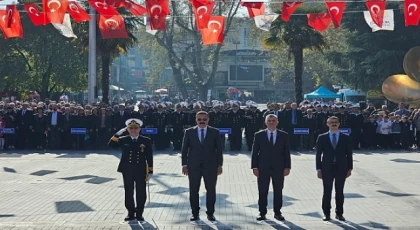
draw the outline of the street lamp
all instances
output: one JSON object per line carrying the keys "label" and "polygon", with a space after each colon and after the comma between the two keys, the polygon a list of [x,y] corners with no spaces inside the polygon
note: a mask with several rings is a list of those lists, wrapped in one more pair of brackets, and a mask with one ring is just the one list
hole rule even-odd
{"label": "street lamp", "polygon": [[238,82],[237,76],[238,78],[237,74],[238,76],[237,70],[238,72],[238,61],[237,56],[238,46],[240,43],[240,41],[236,40],[235,41],[234,39],[233,44],[235,44],[235,87],[237,90],[237,80]]}

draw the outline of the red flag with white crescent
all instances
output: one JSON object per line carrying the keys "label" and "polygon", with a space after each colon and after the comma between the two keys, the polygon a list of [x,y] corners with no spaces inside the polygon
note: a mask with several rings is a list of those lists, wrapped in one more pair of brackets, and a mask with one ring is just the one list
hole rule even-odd
{"label": "red flag with white crescent", "polygon": [[32,22],[35,26],[44,25],[48,24],[49,22],[44,15],[44,13],[39,11],[39,10],[36,4],[29,3],[31,4],[24,4],[24,7],[28,15]]}
{"label": "red flag with white crescent", "polygon": [[107,3],[102,0],[89,0],[89,4],[101,15],[102,15],[106,17],[110,17],[115,15],[119,15],[118,11],[112,6],[107,4]]}
{"label": "red flag with white crescent", "polygon": [[127,33],[123,17],[120,15],[115,15],[110,17],[106,17],[102,15],[99,15],[99,28],[103,39],[124,38],[128,38],[128,33]]}
{"label": "red flag with white crescent", "polygon": [[334,27],[335,28],[339,28],[343,15],[345,6],[345,2],[326,2],[326,4],[328,11],[331,16]]}
{"label": "red flag with white crescent", "polygon": [[[5,10],[0,10],[0,27],[3,32],[4,36],[7,40],[9,38],[18,37],[23,38],[23,31],[19,12],[16,10],[12,10],[12,15]],[[8,27],[7,23],[10,23],[10,26]]]}
{"label": "red flag with white crescent", "polygon": [[122,4],[124,0],[104,0],[104,1],[106,4],[115,8],[121,7]]}
{"label": "red flag with white crescent", "polygon": [[9,27],[10,29],[13,19],[14,11],[16,11],[16,5],[7,5],[6,8],[7,17],[4,19],[6,19],[5,23],[8,29]]}
{"label": "red flag with white crescent", "polygon": [[122,2],[121,1],[121,6],[125,8],[132,14],[136,16],[141,16],[147,13],[147,9],[144,7],[138,4],[131,0],[126,0]]}
{"label": "red flag with white crescent", "polygon": [[404,3],[404,12],[405,22],[405,26],[418,26],[420,18],[420,0],[405,0]]}
{"label": "red flag with white crescent", "polygon": [[78,23],[85,21],[89,21],[91,19],[90,15],[86,12],[84,8],[80,6],[77,2],[73,1],[69,1],[68,9],[67,9],[71,17]]}
{"label": "red flag with white crescent", "polygon": [[368,1],[367,0],[366,5],[370,14],[372,18],[372,20],[378,27],[382,28],[383,21],[385,8],[386,8],[386,2],[384,1]]}
{"label": "red flag with white crescent", "polygon": [[146,5],[148,16],[150,17],[150,21],[151,29],[154,30],[165,30],[166,28],[166,16],[170,14],[169,5],[169,4],[168,0],[146,0]]}
{"label": "red flag with white crescent", "polygon": [[308,21],[308,25],[318,31],[321,32],[327,29],[329,26],[332,20],[332,18],[330,14],[328,13],[315,13],[311,14],[307,14]]}
{"label": "red flag with white crescent", "polygon": [[288,22],[290,18],[293,13],[302,3],[303,2],[283,2],[282,7],[281,17],[284,21]]}
{"label": "red flag with white crescent", "polygon": [[207,28],[207,25],[209,21],[213,11],[215,4],[215,2],[213,1],[209,1],[208,0],[207,5],[203,5],[197,0],[191,0],[190,2],[192,5],[194,10],[192,11],[194,12],[197,29],[199,30]]}
{"label": "red flag with white crescent", "polygon": [[263,2],[241,2],[241,5],[247,8],[249,15],[250,18],[254,18],[256,16],[263,15],[265,12],[265,7]]}
{"label": "red flag with white crescent", "polygon": [[48,21],[52,23],[62,24],[64,19],[64,16],[67,10],[68,4],[68,0],[43,0],[43,5],[44,17],[48,18]]}
{"label": "red flag with white crescent", "polygon": [[207,25],[207,28],[200,30],[202,37],[203,45],[206,45],[219,44],[223,43],[224,35],[224,29],[225,17],[223,16],[212,16],[209,21]]}

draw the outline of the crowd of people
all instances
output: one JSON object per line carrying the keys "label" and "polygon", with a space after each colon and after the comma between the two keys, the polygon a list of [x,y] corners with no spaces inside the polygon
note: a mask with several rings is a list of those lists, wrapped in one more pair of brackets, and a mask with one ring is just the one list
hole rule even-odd
{"label": "crowd of people", "polygon": [[[244,104],[233,100],[223,102],[218,100],[203,102],[195,100],[179,103],[161,102],[157,98],[149,101],[142,101],[137,104],[114,104],[110,106],[103,104],[84,105],[69,101],[53,101],[46,99],[42,102],[26,101],[0,102],[0,149],[103,149],[112,135],[125,126],[124,122],[130,118],[140,119],[143,123],[142,128],[157,128],[157,133],[149,136],[153,141],[155,150],[164,150],[172,147],[176,151],[181,150],[183,134],[185,129],[196,125],[195,115],[199,111],[207,111],[210,117],[208,125],[218,128],[226,128],[231,130],[229,136],[221,135],[223,146],[227,138],[231,151],[241,151],[243,146],[243,138],[245,138],[248,151],[252,149],[254,134],[265,127],[264,120],[268,114],[275,114],[279,120],[278,128],[289,133],[291,150],[310,150],[314,148],[317,136],[328,131],[326,124],[328,117],[335,115],[340,121],[340,128],[349,130],[354,149],[364,148],[403,149],[412,149],[420,145],[420,128],[418,132],[415,127],[420,127],[420,112],[413,108],[406,108],[406,104],[400,103],[398,109],[391,113],[384,104],[380,109],[376,109],[372,104],[360,103],[356,104],[337,102],[327,104],[317,101],[304,101],[299,104],[291,102],[279,103],[267,103],[266,109],[260,110],[255,102],[248,101]],[[85,133],[72,133],[72,128],[85,129]],[[295,128],[302,128],[307,129],[307,133],[295,133]]]}

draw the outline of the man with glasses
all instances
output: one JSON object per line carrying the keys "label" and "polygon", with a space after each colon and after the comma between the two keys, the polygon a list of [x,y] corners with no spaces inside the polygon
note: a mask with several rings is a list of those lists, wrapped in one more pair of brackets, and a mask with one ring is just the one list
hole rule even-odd
{"label": "man with glasses", "polygon": [[257,217],[257,221],[261,221],[266,220],[267,208],[267,198],[269,190],[270,180],[272,180],[273,188],[273,200],[274,218],[280,221],[284,221],[285,219],[280,211],[282,207],[282,191],[284,184],[284,177],[289,175],[291,167],[291,160],[288,134],[286,132],[276,129],[279,123],[277,115],[272,114],[268,114],[265,119],[265,124],[268,128],[255,133],[252,152],[251,166],[253,173],[257,178],[259,196],[258,203],[260,215]]}
{"label": "man with glasses", "polygon": [[199,193],[201,182],[201,178],[203,178],[207,193],[206,197],[207,217],[209,221],[216,221],[214,216],[216,199],[216,190],[217,176],[222,174],[223,156],[223,147],[219,131],[215,128],[208,126],[209,114],[203,110],[196,113],[196,126],[193,127],[186,130],[184,135],[182,147],[182,173],[188,177],[190,190],[190,203],[192,211],[192,216],[189,221],[199,221]]}
{"label": "man with glasses", "polygon": [[[146,183],[150,178],[153,173],[153,152],[151,139],[140,135],[141,127],[143,123],[141,120],[132,118],[127,120],[125,123],[127,127],[120,130],[110,139],[108,145],[113,148],[121,148],[122,153],[119,165],[117,171],[122,173],[125,193],[125,206],[128,211],[128,215],[125,219],[125,221],[134,220],[136,217],[138,221],[144,222],[143,213],[146,200]],[[136,199],[137,207],[135,206],[134,197],[134,189],[136,189]],[[122,136],[126,131],[128,131],[128,135]]]}
{"label": "man with glasses", "polygon": [[333,184],[335,185],[336,215],[336,220],[345,221],[345,218],[343,217],[344,189],[345,180],[350,176],[353,168],[352,147],[349,135],[342,134],[339,130],[340,123],[338,117],[332,116],[327,119],[326,125],[330,128],[328,132],[319,135],[316,146],[317,153],[316,154],[316,167],[318,176],[323,182],[323,189],[322,208],[325,215],[323,219],[325,221],[331,221],[330,214],[332,190]]}

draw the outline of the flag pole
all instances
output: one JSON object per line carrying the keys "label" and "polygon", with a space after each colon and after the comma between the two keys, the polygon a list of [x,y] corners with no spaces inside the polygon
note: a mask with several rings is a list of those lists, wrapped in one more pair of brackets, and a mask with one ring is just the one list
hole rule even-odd
{"label": "flag pole", "polygon": [[94,8],[90,7],[89,13],[91,17],[91,19],[89,22],[89,47],[88,68],[88,103],[91,104],[95,101],[95,97],[96,75],[96,13]]}

